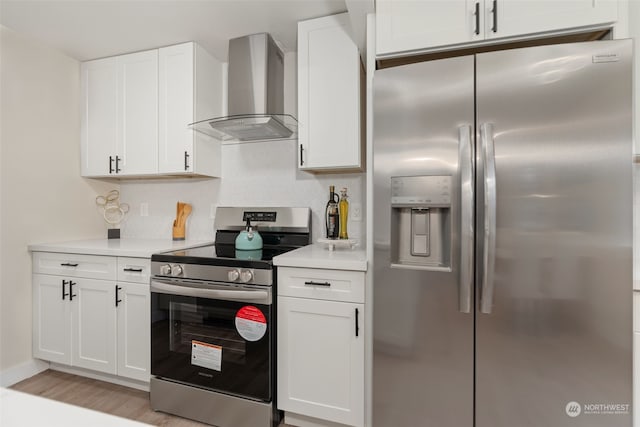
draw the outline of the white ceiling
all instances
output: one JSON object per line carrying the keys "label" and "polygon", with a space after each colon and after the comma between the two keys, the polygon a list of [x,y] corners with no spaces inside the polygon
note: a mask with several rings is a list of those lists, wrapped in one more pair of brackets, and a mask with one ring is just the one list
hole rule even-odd
{"label": "white ceiling", "polygon": [[23,0],[0,0],[0,24],[20,33],[45,43],[81,61],[170,45],[186,41],[196,41],[220,60],[226,61],[228,39],[259,32],[269,32],[285,51],[294,51],[296,47],[297,22],[303,20],[346,11],[345,0],[206,0],[202,1],[186,0],[179,1],[151,0],[119,0],[101,1],[95,0],[47,1]]}

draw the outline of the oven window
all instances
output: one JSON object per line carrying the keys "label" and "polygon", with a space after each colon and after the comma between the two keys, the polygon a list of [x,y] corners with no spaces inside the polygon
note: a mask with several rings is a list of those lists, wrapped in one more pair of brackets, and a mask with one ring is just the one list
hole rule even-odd
{"label": "oven window", "polygon": [[153,292],[152,297],[152,366],[152,375],[237,395],[271,402],[271,354],[272,306],[266,305],[163,294]]}

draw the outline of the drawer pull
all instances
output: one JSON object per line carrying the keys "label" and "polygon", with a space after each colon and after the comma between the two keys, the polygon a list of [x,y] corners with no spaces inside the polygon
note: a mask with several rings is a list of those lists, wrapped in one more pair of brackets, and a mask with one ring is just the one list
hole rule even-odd
{"label": "drawer pull", "polygon": [[76,267],[80,264],[74,263],[62,263],[59,265],[63,266],[72,267]]}
{"label": "drawer pull", "polygon": [[355,336],[358,337],[359,335],[359,309],[357,308],[355,308]]}
{"label": "drawer pull", "polygon": [[128,272],[141,272],[144,270],[141,268],[124,268],[123,271]]}
{"label": "drawer pull", "polygon": [[330,287],[331,285],[331,283],[327,282],[321,282],[309,281],[305,281],[304,284],[306,285],[319,286]]}

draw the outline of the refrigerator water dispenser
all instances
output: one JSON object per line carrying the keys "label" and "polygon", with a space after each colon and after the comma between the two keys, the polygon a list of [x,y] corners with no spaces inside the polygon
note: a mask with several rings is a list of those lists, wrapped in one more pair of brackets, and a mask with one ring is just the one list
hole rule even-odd
{"label": "refrigerator water dispenser", "polygon": [[444,271],[451,271],[450,254],[451,250],[451,176],[438,176],[391,177],[391,259],[392,267]]}

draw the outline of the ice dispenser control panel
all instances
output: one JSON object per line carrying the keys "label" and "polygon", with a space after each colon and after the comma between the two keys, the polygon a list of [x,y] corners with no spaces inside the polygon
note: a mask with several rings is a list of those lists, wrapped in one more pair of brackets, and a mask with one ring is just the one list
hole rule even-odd
{"label": "ice dispenser control panel", "polygon": [[411,177],[391,177],[391,205],[404,205],[413,206],[418,205],[441,206],[449,206],[451,202],[451,176],[415,176]]}
{"label": "ice dispenser control panel", "polygon": [[400,177],[391,177],[391,262],[393,266],[400,266],[406,268],[415,268],[431,270],[450,271],[452,177],[444,175],[426,175],[422,176]]}

